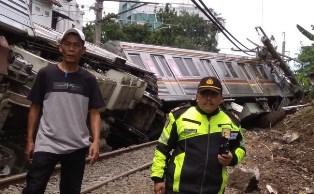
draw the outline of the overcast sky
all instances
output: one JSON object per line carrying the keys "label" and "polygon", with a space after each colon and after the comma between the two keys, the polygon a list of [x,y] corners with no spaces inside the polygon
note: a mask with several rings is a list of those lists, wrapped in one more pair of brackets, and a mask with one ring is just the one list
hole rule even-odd
{"label": "overcast sky", "polygon": [[[300,33],[296,27],[297,23],[309,31],[314,34],[314,32],[311,28],[311,25],[314,25],[314,18],[313,16],[314,0],[202,0],[209,8],[213,8],[222,17],[226,20],[226,29],[235,37],[248,48],[255,48],[255,46],[247,40],[247,38],[260,45],[262,45],[255,29],[256,26],[261,26],[269,37],[273,35],[278,47],[277,51],[282,52],[282,44],[285,34],[286,50],[286,55],[293,57],[296,57],[296,53],[299,53],[301,45],[305,46],[310,45],[314,42],[309,40]],[[222,52],[227,53],[240,54],[240,52],[234,52],[229,49],[236,48],[220,32],[218,43],[218,47]],[[107,13],[118,13],[118,2],[104,1],[104,8]],[[177,3],[192,4],[191,0],[141,0],[142,2]],[[84,17],[85,21],[95,20],[94,11],[87,11]],[[77,0],[77,3],[85,6],[84,10],[88,10],[87,6],[92,4],[96,1]]]}

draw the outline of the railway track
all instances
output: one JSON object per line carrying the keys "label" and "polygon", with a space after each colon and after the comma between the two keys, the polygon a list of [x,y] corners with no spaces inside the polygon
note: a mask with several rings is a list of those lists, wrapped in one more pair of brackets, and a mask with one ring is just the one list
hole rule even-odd
{"label": "railway track", "polygon": [[[152,158],[153,156],[154,148],[157,142],[153,141],[154,142],[150,142],[129,147],[101,154],[100,155],[98,162],[91,166],[88,159],[86,161],[86,166],[83,180],[82,189],[81,193],[91,193],[96,190],[107,184],[120,178],[137,172],[146,169],[150,167]],[[0,179],[0,193],[7,194],[21,193],[21,190],[25,187],[25,182],[26,172],[21,174],[12,176],[5,178]],[[60,165],[57,165],[54,173],[51,177],[48,183],[47,188],[45,193],[58,193],[59,189],[59,183],[60,179],[59,177]]]}

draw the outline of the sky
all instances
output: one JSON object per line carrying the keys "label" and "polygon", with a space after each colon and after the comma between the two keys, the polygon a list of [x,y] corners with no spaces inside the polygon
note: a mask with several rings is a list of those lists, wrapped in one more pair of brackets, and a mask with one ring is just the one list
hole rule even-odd
{"label": "sky", "polygon": [[[313,16],[314,0],[203,0],[208,8],[212,8],[224,18],[226,23],[225,28],[237,39],[248,48],[253,49],[257,47],[246,39],[249,39],[261,46],[263,45],[257,32],[254,27],[261,26],[269,38],[272,34],[275,39],[274,44],[277,45],[277,51],[281,53],[283,41],[285,41],[285,55],[295,58],[300,51],[301,46],[308,46],[314,43],[301,34],[296,27],[297,24],[314,34],[311,25],[314,25],[314,18]],[[218,47],[221,53],[227,53],[244,55],[243,53],[234,51],[230,48],[236,48],[230,41],[226,39],[222,33],[219,33],[218,40]],[[96,19],[93,10],[88,11],[87,7],[96,1],[76,0],[79,5],[83,4],[87,10],[84,17],[84,22]],[[118,13],[118,2],[108,1],[104,1],[104,9],[106,13]],[[189,0],[160,0],[156,1],[152,0],[140,0],[143,2],[149,2],[187,4],[194,4]]]}

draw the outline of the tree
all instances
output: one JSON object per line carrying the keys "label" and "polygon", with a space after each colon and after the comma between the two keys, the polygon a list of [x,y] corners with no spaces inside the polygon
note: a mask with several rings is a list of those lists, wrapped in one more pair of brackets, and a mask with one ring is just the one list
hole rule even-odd
{"label": "tree", "polygon": [[[191,14],[185,11],[181,12],[179,16],[175,10],[171,8],[169,2],[164,9],[160,9],[157,13],[157,18],[162,23],[160,27],[154,31],[152,31],[152,27],[147,24],[142,25],[140,24],[120,24],[114,21],[112,18],[117,18],[117,15],[109,14],[101,20],[102,26],[101,42],[104,43],[110,40],[116,40],[140,43],[144,43],[165,46],[207,51],[218,51],[216,37],[217,32],[214,28],[212,24],[205,21],[197,14]],[[94,24],[89,23],[83,29],[87,40],[92,42],[94,34]]]}
{"label": "tree", "polygon": [[[299,66],[299,71],[298,69],[297,77],[298,81],[302,84],[305,89],[306,90],[310,88],[310,85],[308,76],[309,74],[314,72],[314,46],[313,44],[310,46],[302,47],[301,50],[300,54],[298,56],[298,60],[302,62],[303,62],[303,64]],[[306,37],[311,40],[314,40],[314,35],[302,27],[298,25],[297,26],[297,27],[302,34]]]}
{"label": "tree", "polygon": [[130,25],[124,25],[122,29],[122,30],[125,35],[125,41],[131,42],[142,43],[148,42],[152,32],[151,31],[151,26],[146,24],[145,25],[137,24],[132,24]]}
{"label": "tree", "polygon": [[157,13],[157,17],[159,21],[160,21],[164,24],[175,24],[178,16],[177,17],[177,13],[174,8],[171,11],[170,7],[170,3],[166,3],[165,7],[164,9],[160,9]]}
{"label": "tree", "polygon": [[126,38],[126,36],[120,24],[113,21],[106,21],[108,22],[103,22],[101,28],[102,29],[102,33],[101,42],[104,43],[110,40],[125,40]]}
{"label": "tree", "polygon": [[191,14],[186,11],[181,12],[180,16],[178,16],[174,9],[170,10],[170,4],[166,4],[165,9],[160,9],[157,13],[157,18],[163,23],[160,28],[155,31],[151,39],[152,43],[156,43],[160,45],[171,46],[182,48],[201,50],[208,51],[217,51],[216,31],[213,31],[213,25],[205,21],[197,14]]}
{"label": "tree", "polygon": [[95,25],[91,23],[87,23],[85,27],[83,27],[83,33],[85,34],[86,40],[86,41],[90,42],[94,42],[94,33]]}
{"label": "tree", "polygon": [[[151,26],[147,25],[148,24],[143,25],[139,24],[121,24],[117,22],[117,16],[113,14],[109,14],[103,18],[100,22],[101,22],[101,42],[104,43],[108,41],[109,40],[116,40],[134,42],[139,43],[143,43],[149,40],[150,37],[152,32],[151,31]],[[90,23],[83,27],[83,31],[86,36],[86,40],[92,42],[93,42],[94,33],[94,29],[95,25]]]}

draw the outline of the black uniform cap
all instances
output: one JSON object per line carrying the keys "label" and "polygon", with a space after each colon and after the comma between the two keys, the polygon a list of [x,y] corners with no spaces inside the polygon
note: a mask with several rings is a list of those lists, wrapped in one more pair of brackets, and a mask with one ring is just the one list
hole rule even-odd
{"label": "black uniform cap", "polygon": [[210,90],[218,93],[222,93],[222,85],[220,81],[220,80],[215,77],[206,77],[202,78],[198,86],[198,90],[197,91],[198,93],[206,90]]}

